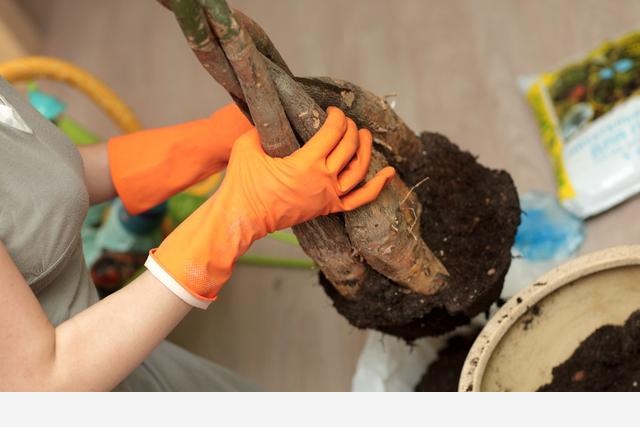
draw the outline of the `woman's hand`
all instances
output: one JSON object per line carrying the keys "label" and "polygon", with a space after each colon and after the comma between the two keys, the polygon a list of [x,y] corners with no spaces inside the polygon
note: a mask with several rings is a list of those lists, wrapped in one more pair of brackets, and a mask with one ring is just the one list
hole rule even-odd
{"label": "woman's hand", "polygon": [[253,126],[235,104],[230,104],[218,110],[208,118],[166,127],[141,131],[112,138],[107,143],[85,146],[79,148],[85,167],[85,178],[92,205],[108,200],[116,196],[120,197],[126,209],[132,214],[139,214],[153,207],[179,192],[215,173],[226,167],[234,141]]}
{"label": "woman's hand", "polygon": [[256,130],[251,130],[240,137],[234,145],[225,177],[220,189],[167,237],[157,250],[153,251],[145,264],[157,278],[189,304],[205,309],[230,276],[235,260],[248,249],[252,242],[273,231],[295,225],[321,215],[355,209],[374,200],[396,172],[390,166],[382,170],[373,178],[360,187],[356,187],[364,178],[369,167],[372,147],[371,134],[366,130],[361,130],[337,108],[329,107],[327,120],[314,137],[297,151],[285,158],[272,158],[263,151]]}
{"label": "woman's hand", "polygon": [[300,149],[285,158],[272,158],[263,151],[257,131],[253,129],[240,137],[235,143],[224,182],[219,190],[228,205],[233,205],[233,209],[246,218],[250,218],[261,235],[298,224],[321,215],[352,210],[374,200],[384,186],[395,174],[393,167],[386,167],[360,188],[355,188],[365,177],[371,160],[372,138],[371,133],[365,129],[358,130],[354,122],[346,117],[342,111],[334,107],[329,107],[327,120],[319,132]]}

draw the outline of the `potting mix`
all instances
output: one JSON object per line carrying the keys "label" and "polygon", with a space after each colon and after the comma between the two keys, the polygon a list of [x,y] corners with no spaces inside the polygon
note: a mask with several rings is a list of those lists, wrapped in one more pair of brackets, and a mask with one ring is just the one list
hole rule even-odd
{"label": "potting mix", "polygon": [[564,362],[552,369],[553,378],[551,382],[540,387],[538,391],[556,392],[560,391],[623,392],[640,391],[640,309],[630,315],[623,325],[605,325],[599,328],[581,342],[572,355]]}

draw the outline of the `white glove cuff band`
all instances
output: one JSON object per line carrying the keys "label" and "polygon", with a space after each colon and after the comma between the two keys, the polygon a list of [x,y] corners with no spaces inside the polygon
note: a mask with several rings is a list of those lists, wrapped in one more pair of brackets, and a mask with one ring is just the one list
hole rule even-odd
{"label": "white glove cuff band", "polygon": [[194,296],[181,285],[159,265],[153,257],[149,256],[144,264],[151,274],[173,293],[182,300],[191,306],[202,309],[207,309],[212,301],[200,299]]}

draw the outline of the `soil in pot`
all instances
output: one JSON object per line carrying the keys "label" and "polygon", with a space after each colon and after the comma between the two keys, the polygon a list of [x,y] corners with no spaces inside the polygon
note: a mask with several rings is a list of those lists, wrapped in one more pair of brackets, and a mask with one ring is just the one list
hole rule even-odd
{"label": "soil in pot", "polygon": [[583,341],[569,359],[553,369],[553,381],[539,388],[538,391],[640,391],[640,309],[629,317],[623,326],[606,325],[599,328]]}
{"label": "soil in pot", "polygon": [[438,358],[433,362],[430,365],[415,388],[415,392],[457,392],[461,372],[467,355],[480,331],[480,329],[476,329],[471,332],[466,334],[456,335],[448,339],[445,347],[438,352]]}
{"label": "soil in pot", "polygon": [[323,276],[321,282],[326,292],[332,299],[336,308],[353,325],[360,328],[371,328],[402,337],[408,341],[425,336],[441,334],[469,322],[470,318],[486,310],[499,298],[506,273],[511,263],[511,249],[521,214],[517,192],[510,175],[504,171],[490,169],[478,163],[473,155],[461,150],[444,136],[436,133],[422,133],[423,157],[409,159],[401,164],[395,163],[392,156],[387,156],[388,161],[395,167],[409,188],[421,182],[414,190],[422,203],[421,228],[424,240],[450,273],[448,287],[432,296],[418,294],[397,285],[382,275],[373,275],[357,299],[353,301],[342,298]]}

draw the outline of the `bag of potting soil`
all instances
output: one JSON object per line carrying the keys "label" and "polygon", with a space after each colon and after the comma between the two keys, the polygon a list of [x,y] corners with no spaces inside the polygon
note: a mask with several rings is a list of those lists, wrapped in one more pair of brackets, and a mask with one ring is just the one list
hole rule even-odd
{"label": "bag of potting soil", "polygon": [[640,191],[640,31],[631,33],[619,39],[604,43],[585,56],[555,71],[543,73],[522,79],[521,84],[538,122],[543,143],[552,163],[555,174],[558,198],[567,209],[579,217],[585,218],[606,210],[632,196]]}

